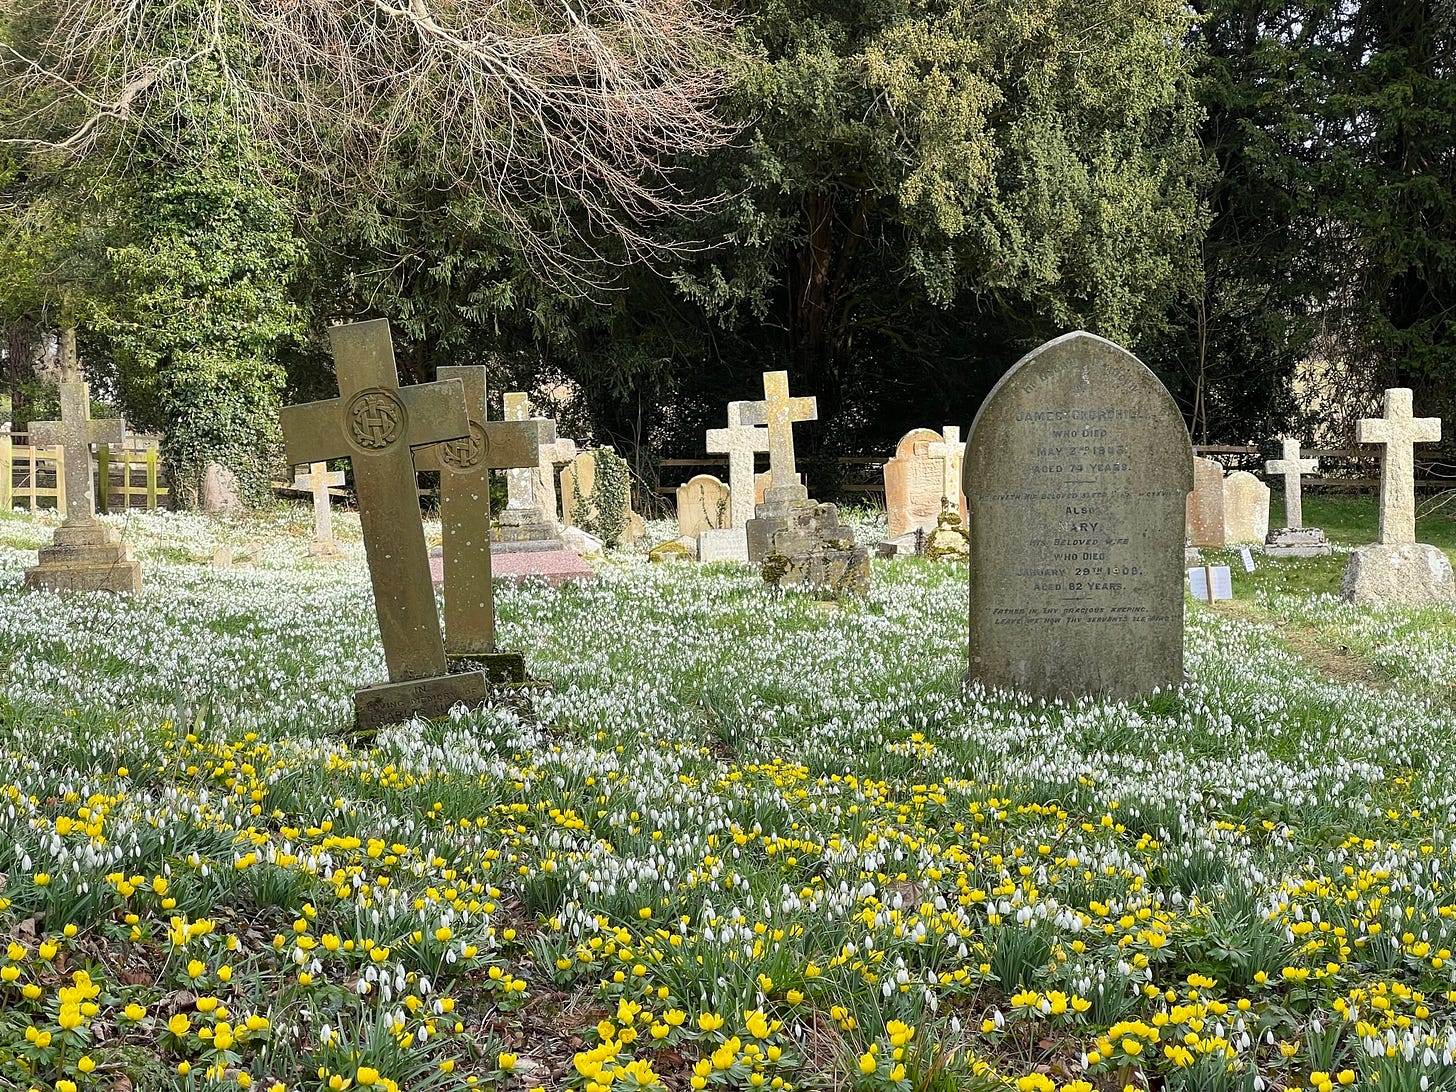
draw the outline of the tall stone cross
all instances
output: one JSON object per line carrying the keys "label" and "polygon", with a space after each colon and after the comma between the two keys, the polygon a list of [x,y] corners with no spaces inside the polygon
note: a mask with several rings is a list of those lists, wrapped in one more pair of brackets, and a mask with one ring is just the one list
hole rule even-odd
{"label": "tall stone cross", "polygon": [[1312,473],[1318,468],[1318,462],[1315,458],[1300,459],[1300,441],[1296,438],[1285,437],[1282,441],[1282,458],[1266,461],[1266,473],[1270,475],[1282,475],[1284,479],[1285,513],[1285,528],[1290,529],[1302,528],[1302,474]]}
{"label": "tall stone cross", "polygon": [[486,370],[482,365],[437,367],[437,380],[458,380],[463,386],[470,433],[465,436],[425,447],[415,454],[418,469],[441,471],[441,510],[445,611],[445,647],[448,658],[483,657],[495,651],[495,623],[490,542],[490,470],[535,468],[542,439],[555,440],[554,422],[531,421],[486,421]]}
{"label": "tall stone cross", "polygon": [[341,397],[282,409],[281,418],[287,458],[293,466],[346,457],[351,460],[376,611],[391,683],[445,676],[447,664],[432,582],[415,476],[414,448],[466,436],[470,433],[462,384],[456,379],[399,388],[388,322],[382,319],[334,327],[330,333]]}
{"label": "tall stone cross", "polygon": [[307,473],[297,471],[293,483],[294,490],[311,493],[314,517],[315,539],[310,548],[310,553],[316,556],[332,556],[337,552],[332,531],[332,510],[329,494],[330,487],[343,487],[346,479],[343,471],[328,472],[326,461],[312,462]]}
{"label": "tall stone cross", "polygon": [[706,434],[706,450],[710,453],[728,455],[731,504],[730,520],[733,527],[742,528],[753,517],[754,507],[755,452],[769,451],[769,434],[767,429],[743,424],[742,408],[749,403],[733,400],[727,407],[728,427],[708,430]]}
{"label": "tall stone cross", "polygon": [[97,420],[90,417],[89,387],[82,376],[77,355],[75,328],[69,327],[61,331],[59,371],[60,421],[30,421],[29,430],[32,444],[41,447],[59,446],[63,452],[66,523],[74,526],[96,521],[96,501],[91,460],[91,444],[120,444],[124,438],[124,421],[120,419]]}
{"label": "tall stone cross", "polygon": [[772,505],[807,499],[809,491],[800,483],[795,464],[792,424],[817,419],[817,403],[814,397],[790,397],[787,371],[763,372],[765,397],[763,401],[741,403],[740,423],[750,426],[767,426],[770,457],[770,484],[765,496],[766,503]]}
{"label": "tall stone cross", "polygon": [[960,430],[958,426],[944,426],[941,441],[928,444],[926,448],[927,454],[940,457],[943,461],[943,486],[942,509],[959,514],[962,483],[962,467],[965,448],[960,439]]}
{"label": "tall stone cross", "polygon": [[1385,391],[1385,415],[1381,418],[1359,420],[1357,428],[1358,443],[1384,445],[1382,460],[1378,541],[1385,545],[1415,543],[1414,444],[1440,441],[1442,424],[1439,418],[1413,418],[1413,391],[1408,388],[1392,388]]}
{"label": "tall stone cross", "polygon": [[520,468],[507,470],[507,512],[529,513],[535,517],[533,521],[544,525],[554,533],[558,532],[555,480],[555,465],[571,461],[577,454],[575,442],[568,438],[555,438],[555,423],[546,418],[532,418],[529,397],[525,392],[508,392],[503,395],[505,420],[509,422],[535,421],[542,429],[541,437],[551,436],[550,440],[543,440],[537,447],[537,460],[530,469]]}

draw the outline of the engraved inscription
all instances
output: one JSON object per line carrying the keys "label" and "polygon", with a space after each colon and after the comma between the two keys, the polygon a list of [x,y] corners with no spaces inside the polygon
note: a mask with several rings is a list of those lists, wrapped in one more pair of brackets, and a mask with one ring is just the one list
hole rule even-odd
{"label": "engraved inscription", "polygon": [[379,453],[400,441],[406,430],[406,412],[404,406],[394,394],[383,388],[371,388],[359,392],[350,400],[346,414],[349,436],[354,445],[366,453]]}
{"label": "engraved inscription", "polygon": [[452,440],[443,442],[440,446],[440,458],[445,467],[457,472],[464,472],[475,469],[481,463],[488,446],[488,439],[483,427],[475,421],[470,421],[468,435]]}

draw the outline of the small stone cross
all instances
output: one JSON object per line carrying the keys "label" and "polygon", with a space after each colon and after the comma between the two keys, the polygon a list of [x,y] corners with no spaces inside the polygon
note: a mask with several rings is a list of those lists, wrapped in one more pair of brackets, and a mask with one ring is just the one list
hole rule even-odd
{"label": "small stone cross", "polygon": [[1266,473],[1270,475],[1282,475],[1284,479],[1285,509],[1285,528],[1298,529],[1302,527],[1302,489],[1301,476],[1306,473],[1313,473],[1318,468],[1318,462],[1315,458],[1300,459],[1300,441],[1296,438],[1285,437],[1282,441],[1282,459],[1266,461]]}
{"label": "small stone cross", "polygon": [[1358,443],[1385,445],[1382,459],[1378,542],[1387,545],[1415,543],[1414,444],[1440,441],[1442,424],[1439,418],[1413,418],[1413,391],[1408,388],[1393,388],[1385,390],[1385,415],[1381,418],[1359,420],[1357,428]]}
{"label": "small stone cross", "polygon": [[475,365],[437,367],[437,379],[462,382],[469,421],[469,435],[420,449],[415,459],[419,469],[441,471],[441,510],[445,611],[445,646],[448,657],[484,656],[495,651],[495,636],[490,537],[490,470],[534,468],[538,461],[538,449],[543,439],[555,440],[555,423],[538,421],[486,421],[486,368]]}
{"label": "small stone cross", "polygon": [[808,498],[807,489],[800,483],[795,464],[792,424],[817,419],[817,403],[814,397],[790,397],[787,371],[763,372],[765,397],[763,401],[742,403],[740,415],[741,424],[752,426],[767,426],[770,457],[770,484],[765,499],[768,504],[785,503]]}
{"label": "small stone cross", "polygon": [[942,433],[942,441],[929,443],[926,448],[926,454],[940,457],[943,462],[943,488],[942,509],[959,514],[960,509],[962,466],[965,448],[960,439],[960,430],[958,426],[944,426]]}
{"label": "small stone cross", "polygon": [[61,332],[59,372],[60,421],[31,421],[29,427],[31,442],[36,447],[59,446],[63,452],[66,523],[74,526],[96,521],[96,500],[91,461],[91,444],[120,444],[124,438],[125,423],[120,419],[96,420],[91,418],[89,388],[81,373],[76,350],[75,329],[70,326]]}
{"label": "small stone cross", "polygon": [[332,556],[336,551],[332,528],[332,510],[329,494],[330,487],[343,487],[346,477],[343,471],[328,472],[327,462],[314,462],[307,473],[300,471],[296,472],[293,484],[295,490],[312,493],[315,536],[310,552],[317,556]]}
{"label": "small stone cross", "polygon": [[[539,523],[558,531],[555,480],[555,464],[570,462],[578,454],[574,440],[567,438],[556,438],[538,445],[538,459],[528,468],[512,468],[507,470],[507,511],[539,513]],[[546,418],[532,418],[528,394],[521,392],[509,392],[503,395],[505,420],[509,422],[536,421],[542,429],[542,436],[555,436],[555,423]]]}
{"label": "small stone cross", "polygon": [[381,319],[334,327],[330,333],[340,393],[338,398],[283,408],[281,418],[288,462],[296,465],[349,457],[351,461],[374,599],[391,683],[446,675],[447,667],[418,498],[413,448],[470,435],[463,385],[454,379],[399,388],[388,322]]}
{"label": "small stone cross", "polygon": [[742,419],[743,401],[728,402],[728,428],[709,429],[706,434],[706,449],[709,453],[729,455],[729,482],[731,502],[730,522],[733,527],[742,528],[753,517],[755,453],[771,450],[768,429],[744,424]]}

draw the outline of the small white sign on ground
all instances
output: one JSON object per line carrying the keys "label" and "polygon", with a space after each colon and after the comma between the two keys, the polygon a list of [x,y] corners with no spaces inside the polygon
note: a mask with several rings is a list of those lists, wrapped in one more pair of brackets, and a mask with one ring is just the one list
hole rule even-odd
{"label": "small white sign on ground", "polygon": [[1211,583],[1213,594],[1213,600],[1231,600],[1233,596],[1232,592],[1231,571],[1228,566],[1204,566],[1187,569],[1187,577],[1191,594],[1195,599],[1206,602],[1210,601],[1209,590]]}
{"label": "small white sign on ground", "polygon": [[1246,546],[1241,548],[1241,556],[1245,572],[1251,573],[1255,571],[1255,563],[1250,548]]}

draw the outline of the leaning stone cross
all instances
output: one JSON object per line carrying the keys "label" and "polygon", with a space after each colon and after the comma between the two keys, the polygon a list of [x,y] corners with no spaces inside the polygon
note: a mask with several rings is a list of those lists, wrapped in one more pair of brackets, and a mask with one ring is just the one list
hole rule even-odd
{"label": "leaning stone cross", "polygon": [[445,647],[449,658],[481,659],[496,651],[490,541],[490,469],[535,468],[542,439],[555,440],[554,422],[530,421],[486,421],[486,370],[482,365],[437,367],[438,380],[459,380],[463,386],[470,434],[420,449],[415,460],[419,469],[441,471],[441,515],[445,608]]}
{"label": "leaning stone cross", "polygon": [[329,494],[330,487],[342,487],[345,483],[345,474],[341,471],[329,472],[325,461],[312,462],[307,473],[300,471],[295,474],[293,485],[296,490],[311,493],[314,513],[315,540],[310,549],[310,553],[316,556],[333,556],[337,551],[332,530],[332,510]]}
{"label": "leaning stone cross", "polygon": [[1296,438],[1285,437],[1282,441],[1282,458],[1266,461],[1266,473],[1270,475],[1282,475],[1284,479],[1285,511],[1285,525],[1287,529],[1298,529],[1302,527],[1302,474],[1316,472],[1319,463],[1315,458],[1300,459],[1300,441]]}
{"label": "leaning stone cross", "polygon": [[1379,518],[1379,544],[1394,545],[1415,542],[1414,444],[1440,441],[1441,423],[1439,418],[1413,418],[1413,391],[1408,388],[1393,388],[1385,391],[1385,415],[1381,418],[1359,420],[1357,428],[1357,441],[1361,444],[1383,444]]}
{"label": "leaning stone cross", "polygon": [[470,432],[463,389],[458,379],[399,388],[388,322],[382,319],[335,327],[330,332],[341,397],[282,409],[281,419],[288,462],[297,465],[339,458],[351,459],[367,558],[390,684],[356,692],[356,724],[363,729],[405,719],[412,713],[442,717],[456,701],[484,700],[485,676],[477,671],[449,676],[419,506],[413,448],[467,436]]}
{"label": "leaning stone cross", "polygon": [[742,408],[749,403],[741,401],[728,402],[728,427],[708,430],[706,434],[706,451],[715,454],[727,454],[729,458],[729,481],[731,501],[731,526],[742,529],[754,513],[754,460],[756,452],[769,451],[770,445],[768,429],[743,424]]}
{"label": "leaning stone cross", "polygon": [[74,328],[66,328],[61,335],[59,372],[60,421],[32,421],[29,427],[32,444],[39,447],[59,446],[63,452],[66,523],[74,526],[96,521],[96,501],[91,460],[91,444],[120,444],[124,438],[124,421],[120,419],[96,420],[90,417],[89,387],[82,376],[77,356]]}
{"label": "leaning stone cross", "polygon": [[792,424],[817,419],[817,400],[813,397],[790,397],[787,371],[763,372],[765,396],[763,401],[743,403],[740,412],[740,423],[750,426],[767,425],[770,457],[770,485],[765,497],[766,504],[772,505],[807,499],[807,489],[800,483],[795,464]]}
{"label": "leaning stone cross", "polygon": [[927,454],[940,457],[943,461],[943,485],[942,508],[959,514],[963,458],[965,448],[960,439],[960,430],[958,426],[944,426],[941,441],[929,443],[926,448]]}

